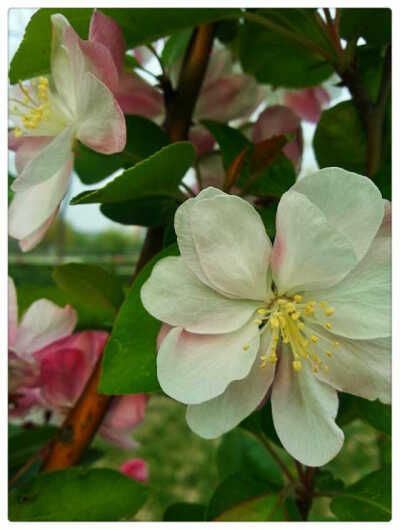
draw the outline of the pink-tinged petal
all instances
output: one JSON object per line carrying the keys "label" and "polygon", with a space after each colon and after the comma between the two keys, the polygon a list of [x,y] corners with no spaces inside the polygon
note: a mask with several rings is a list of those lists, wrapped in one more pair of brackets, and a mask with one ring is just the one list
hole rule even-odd
{"label": "pink-tinged petal", "polygon": [[97,76],[113,93],[118,89],[119,79],[119,75],[117,67],[114,61],[110,50],[101,44],[96,43],[79,39],[79,45],[86,59],[89,63],[89,70]]}
{"label": "pink-tinged petal", "polygon": [[16,150],[15,163],[17,171],[20,174],[31,160],[35,158],[43,148],[51,142],[54,138],[50,136],[42,137],[23,137],[18,138],[18,143],[12,145],[16,145]]}
{"label": "pink-tinged petal", "polygon": [[197,157],[209,152],[212,150],[215,143],[215,140],[211,134],[202,126],[195,126],[190,129],[189,134],[189,139],[193,144],[195,148]]}
{"label": "pink-tinged petal", "polygon": [[216,153],[215,154],[211,154],[200,161],[199,168],[201,175],[202,184],[204,189],[208,187],[212,187],[222,190],[225,177],[225,172],[220,154]]}
{"label": "pink-tinged petal", "polygon": [[[224,393],[209,401],[196,405],[188,405],[186,417],[189,427],[196,433],[204,438],[210,439],[218,437],[235,427],[245,418],[255,410],[267,393],[273,380],[275,371],[275,365],[268,363],[264,368],[260,367],[260,360],[256,358],[249,374],[244,379],[230,383]],[[271,333],[263,333],[260,349],[263,353],[268,350],[271,338]]]}
{"label": "pink-tinged petal", "polygon": [[212,51],[209,63],[207,69],[203,85],[203,88],[206,89],[219,78],[226,76],[232,73],[233,64],[232,63],[232,55],[230,51],[224,47],[220,48],[214,47]]}
{"label": "pink-tinged petal", "polygon": [[[22,158],[18,161],[18,168],[23,167],[22,171],[14,181],[11,187],[13,191],[18,192],[26,191],[33,186],[44,183],[46,181],[53,178],[60,170],[66,166],[71,158],[72,153],[73,135],[73,127],[71,126],[66,128],[49,143],[41,137],[41,142],[32,143],[21,146],[16,155]],[[40,149],[40,143],[44,146]]]}
{"label": "pink-tinged petal", "polygon": [[79,125],[77,135],[80,141],[95,151],[106,154],[110,154],[122,151],[126,143],[126,127],[124,115],[109,89],[92,74],[88,72],[81,81],[81,95],[78,112],[79,118]]}
{"label": "pink-tinged petal", "polygon": [[132,430],[144,420],[145,411],[148,399],[147,394],[136,394],[115,397],[102,423],[99,431],[102,437],[108,441],[121,447],[128,449],[136,446],[137,444],[132,437]]}
{"label": "pink-tinged petal", "polygon": [[125,461],[121,466],[119,470],[123,473],[133,479],[144,483],[148,482],[149,476],[149,472],[147,464],[145,460],[139,458],[136,458]]}
{"label": "pink-tinged petal", "polygon": [[122,72],[120,76],[118,89],[115,94],[118,103],[125,114],[134,115],[135,114],[149,118],[153,118],[160,115],[163,111],[163,97],[159,90],[147,83],[138,76],[134,72],[130,73]]}
{"label": "pink-tinged petal", "polygon": [[14,344],[16,336],[18,323],[18,310],[17,295],[15,285],[13,279],[10,277],[8,277],[8,344],[10,348]]}
{"label": "pink-tinged petal", "polygon": [[157,340],[156,347],[157,351],[159,350],[164,339],[169,332],[172,328],[173,327],[167,324],[163,324],[161,327],[159,332],[157,336]]}
{"label": "pink-tinged petal", "polygon": [[28,309],[23,316],[19,326],[13,348],[21,357],[29,360],[32,353],[43,348],[49,344],[59,339],[71,334],[76,324],[77,318],[76,312],[72,307],[68,305],[63,308],[58,306],[46,299],[41,299],[34,302]]}
{"label": "pink-tinged petal", "polygon": [[333,459],[340,450],[343,444],[344,436],[340,428],[336,425],[335,420],[339,403],[337,393],[333,388],[322,382],[313,374],[311,366],[308,362],[303,362],[303,367],[298,373],[292,368],[292,352],[284,345],[277,371],[277,375],[273,384],[271,400],[273,421],[278,436],[287,452],[302,463],[309,466],[321,466]]}
{"label": "pink-tinged petal", "polygon": [[9,210],[9,223],[8,227],[10,236],[20,240],[30,238],[34,232],[43,228],[43,224],[47,222],[57,209],[67,190],[69,182],[69,178],[73,167],[73,156],[72,152],[68,161],[53,177],[47,180],[20,192],[16,192],[10,205]]}
{"label": "pink-tinged petal", "polygon": [[27,252],[34,248],[44,237],[49,229],[53,223],[59,210],[58,206],[53,213],[40,227],[25,238],[19,241],[19,246],[22,252]]}
{"label": "pink-tinged petal", "polygon": [[277,230],[271,257],[271,266],[274,280],[280,294],[289,292],[315,289],[333,285],[345,276],[357,263],[357,257],[349,239],[328,222],[322,211],[304,195],[290,189],[282,197],[278,206],[276,221]]}
{"label": "pink-tinged petal", "polygon": [[[143,45],[143,46],[136,47],[133,51],[133,55],[142,66],[145,66],[154,56],[154,54],[150,51],[148,47]],[[153,44],[157,50],[157,41]]]}
{"label": "pink-tinged petal", "polygon": [[24,417],[32,408],[36,407],[41,406],[40,389],[23,388],[19,393],[9,396],[9,409],[8,414],[10,418],[17,418]]}
{"label": "pink-tinged petal", "polygon": [[299,91],[287,91],[284,97],[284,104],[296,113],[301,119],[316,123],[319,119],[323,108],[328,105],[330,101],[330,97],[327,91],[321,86],[304,89]]}
{"label": "pink-tinged petal", "polygon": [[66,408],[72,407],[84,388],[88,375],[85,353],[81,350],[75,349],[59,349],[48,354],[43,357],[40,363],[40,382],[42,397],[48,406],[62,410]]}
{"label": "pink-tinged petal", "polygon": [[182,257],[174,257],[170,256],[159,261],[154,266],[150,277],[144,284],[141,290],[141,300],[147,311],[161,321],[174,326],[182,326],[186,331],[203,334],[214,334],[232,332],[242,327],[255,313],[256,309],[260,306],[260,302],[248,300],[234,300],[223,296],[200,281],[197,277],[185,264]]}
{"label": "pink-tinged petal", "polygon": [[252,135],[253,142],[257,143],[279,135],[294,134],[295,138],[286,145],[283,150],[284,154],[290,159],[297,172],[300,168],[303,146],[302,133],[299,119],[289,108],[279,105],[273,105],[264,110],[260,115],[253,128]]}
{"label": "pink-tinged petal", "polygon": [[168,334],[163,341],[157,357],[157,373],[160,384],[165,393],[179,401],[190,404],[197,404],[211,399],[223,393],[227,387],[232,381],[242,379],[248,375],[258,351],[259,345],[258,327],[252,321],[237,331],[218,335],[201,335],[188,333],[181,328],[173,328]]}
{"label": "pink-tinged petal", "polygon": [[9,349],[8,352],[8,390],[9,394],[18,393],[21,389],[37,387],[40,385],[40,376],[38,364],[34,362],[29,362],[21,358],[13,351]]}
{"label": "pink-tinged petal", "polygon": [[123,34],[117,22],[112,18],[105,15],[96,8],[91,18],[89,32],[89,41],[102,44],[104,46],[110,51],[115,65],[118,72],[122,72],[123,68],[125,45]]}

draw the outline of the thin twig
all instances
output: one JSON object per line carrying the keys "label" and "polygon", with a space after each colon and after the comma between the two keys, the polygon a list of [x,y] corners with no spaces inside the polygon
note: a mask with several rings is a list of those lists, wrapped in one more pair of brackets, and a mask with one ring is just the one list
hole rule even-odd
{"label": "thin twig", "polygon": [[260,435],[255,435],[264,446],[278,465],[282,471],[291,483],[296,484],[297,482],[294,476],[272,446],[263,434],[258,434]]}

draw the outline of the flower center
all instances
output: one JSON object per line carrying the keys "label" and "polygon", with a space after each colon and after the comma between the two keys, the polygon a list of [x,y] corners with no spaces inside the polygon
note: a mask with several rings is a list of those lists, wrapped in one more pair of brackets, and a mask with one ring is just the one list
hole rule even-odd
{"label": "flower center", "polygon": [[[314,300],[305,301],[302,295],[297,294],[291,297],[284,297],[275,298],[269,306],[257,308],[257,316],[253,321],[259,328],[260,336],[269,328],[272,332],[272,339],[268,350],[260,356],[260,367],[263,368],[269,363],[273,364],[277,362],[277,347],[280,341],[289,345],[293,357],[292,366],[295,371],[301,371],[304,362],[311,362],[313,373],[317,373],[321,369],[327,372],[328,367],[324,359],[320,359],[320,352],[323,351],[323,358],[333,358],[332,349],[340,344],[336,341],[332,341],[318,334],[309,328],[307,324],[316,324],[320,325],[320,321],[315,318],[316,311],[321,311],[327,317],[334,315],[334,308],[328,306],[327,302],[318,302]],[[324,325],[329,331],[333,326],[327,320]],[[247,349],[249,345],[243,345],[243,349]],[[320,345],[317,352],[316,344]]]}
{"label": "flower center", "polygon": [[[50,111],[48,99],[49,82],[47,78],[41,76],[38,81],[33,79],[30,84],[31,90],[30,90],[19,81],[19,87],[24,95],[23,99],[12,99],[15,104],[11,112],[22,119],[22,124],[24,129],[33,129],[38,127],[42,120],[47,121],[50,116]],[[14,132],[15,137],[19,137],[22,133],[21,127],[15,127]]]}

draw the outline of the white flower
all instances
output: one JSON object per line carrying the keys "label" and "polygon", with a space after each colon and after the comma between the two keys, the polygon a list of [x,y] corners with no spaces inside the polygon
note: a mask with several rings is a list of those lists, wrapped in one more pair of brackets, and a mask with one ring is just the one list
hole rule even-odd
{"label": "white flower", "polygon": [[9,147],[16,150],[16,164],[18,175],[12,186],[15,193],[9,212],[9,234],[19,240],[22,250],[28,250],[34,247],[42,238],[54,219],[60,203],[66,192],[73,165],[75,144],[77,139],[92,149],[101,153],[109,154],[121,151],[126,144],[126,129],[124,116],[112,93],[94,74],[95,64],[89,57],[98,60],[96,44],[81,40],[63,16],[57,13],[51,16],[53,31],[51,58],[51,77],[42,77],[32,80],[30,85],[19,84],[11,88],[10,117],[15,125]]}
{"label": "white flower", "polygon": [[270,389],[274,426],[285,449],[302,463],[312,466],[322,466],[337,454],[343,444],[343,433],[335,423],[338,406],[337,389],[372,400],[390,401],[390,209],[374,184],[364,177],[336,168],[326,168],[299,181],[281,197],[277,213],[277,234],[272,248],[261,219],[254,208],[245,201],[212,188],[205,189],[194,199],[187,200],[176,212],[175,225],[181,256],[161,259],[140,292],[144,306],[154,316],[172,327],[163,341],[158,354],[157,367],[160,385],[168,395],[188,405],[187,420],[192,430],[206,438],[217,437],[235,426],[255,409]]}

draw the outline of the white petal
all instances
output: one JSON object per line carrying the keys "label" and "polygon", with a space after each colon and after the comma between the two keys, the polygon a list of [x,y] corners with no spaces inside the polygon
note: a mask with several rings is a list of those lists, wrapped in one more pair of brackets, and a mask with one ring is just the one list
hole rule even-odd
{"label": "white petal", "polygon": [[347,238],[330,225],[322,211],[303,195],[293,191],[289,191],[282,196],[277,210],[277,232],[271,258],[272,271],[280,293],[323,287],[335,284],[350,270],[355,266],[358,261],[352,246]]}
{"label": "white petal", "polygon": [[255,301],[239,300],[234,300],[224,297],[201,282],[186,266],[181,257],[168,257],[159,261],[154,267],[150,277],[143,286],[141,290],[141,299],[146,310],[158,319],[173,326],[180,326],[193,333],[210,333],[210,334],[231,332],[241,327],[248,321],[259,305]]}
{"label": "white petal", "polygon": [[[209,401],[196,405],[189,405],[187,409],[186,419],[189,426],[196,433],[204,438],[211,439],[220,436],[236,426],[252,412],[256,409],[266,394],[271,384],[274,377],[275,365],[269,363],[263,368],[261,368],[259,358],[256,359],[248,376],[241,380],[232,382],[227,388],[224,393]],[[269,333],[269,339],[272,337]]]}
{"label": "white petal", "polygon": [[343,433],[334,421],[338,410],[338,399],[337,392],[331,387],[320,381],[315,377],[309,364],[304,361],[302,371],[296,372],[291,366],[292,356],[287,347],[282,349],[282,353],[278,368],[277,376],[273,384],[271,398],[273,421],[278,436],[286,450],[295,458],[302,463],[309,466],[322,466],[335,457],[342,447],[344,437]]}
{"label": "white petal", "polygon": [[323,212],[329,224],[342,233],[349,239],[359,260],[364,256],[381,223],[383,216],[383,201],[380,191],[371,180],[365,177],[339,168],[333,167],[320,170],[299,180],[291,189],[304,195]]}
{"label": "white petal", "polygon": [[16,192],[22,192],[27,190],[33,186],[40,184],[50,179],[66,165],[72,154],[73,127],[71,126],[66,128],[49,143],[39,150],[36,155],[27,163],[19,176],[15,180],[12,185],[12,190]]}
{"label": "white petal", "polygon": [[[391,403],[391,338],[380,338],[373,340],[354,340],[338,337],[324,330],[318,330],[314,327],[315,332],[326,339],[326,342],[320,340],[316,348],[321,359],[324,359],[329,371],[320,370],[317,375],[318,378],[338,390],[372,400],[378,399],[384,403]],[[328,348],[332,352],[333,358],[327,358],[325,353]],[[332,347],[332,342],[338,342],[338,347]]]}
{"label": "white petal", "polygon": [[[199,267],[201,271],[200,279],[206,278],[206,283],[225,295],[236,298],[243,298],[257,300],[265,300],[271,295],[267,283],[267,272],[271,245],[263,224],[255,209],[247,202],[237,197],[224,194],[198,201],[194,199],[187,213],[186,218],[187,223],[176,223],[178,242],[183,258],[188,266],[197,274]],[[192,268],[193,261],[200,263]],[[182,238],[185,242],[181,248]],[[190,242],[189,248],[186,241]]]}
{"label": "white petal", "polygon": [[29,354],[39,350],[55,341],[71,334],[76,324],[77,320],[76,312],[72,307],[68,305],[63,308],[46,299],[41,299],[34,302],[27,310],[22,319],[17,332],[14,348],[21,356],[29,359]]}
{"label": "white petal", "polygon": [[99,80],[92,73],[88,72],[83,77],[80,84],[81,91],[78,106],[78,115],[79,125],[77,135],[80,141],[95,151],[106,154],[110,154],[122,151],[126,143],[126,128],[124,116],[111,91]]}
{"label": "white petal", "polygon": [[15,341],[18,323],[18,312],[17,295],[15,286],[14,282],[11,277],[8,277],[8,341],[9,347],[13,346]]}
{"label": "white petal", "polygon": [[[379,337],[386,337],[391,335],[391,242],[390,213],[385,219],[377,235],[373,241],[367,253],[355,269],[350,272],[341,282],[329,289],[320,290],[307,293],[307,295],[320,301],[325,301],[336,310],[328,319],[332,326],[331,330],[336,334],[355,339],[371,339]],[[316,317],[323,325],[327,319],[322,311],[316,312]]]}
{"label": "white petal", "polygon": [[54,212],[63,198],[68,188],[69,180],[73,165],[73,157],[71,153],[68,161],[53,177],[24,191],[15,193],[9,208],[9,234],[13,237],[20,240],[29,237],[45,223]]}
{"label": "white petal", "polygon": [[[181,328],[173,328],[168,334],[163,341],[157,357],[157,373],[160,384],[165,393],[179,401],[190,404],[197,404],[211,399],[221,394],[232,381],[241,379],[247,376],[255,359],[259,345],[258,327],[251,321],[236,332],[219,335],[199,335],[186,332]],[[248,350],[243,349],[243,345],[248,345]]]}
{"label": "white petal", "polygon": [[27,252],[34,248],[43,238],[50,227],[54,221],[60,207],[57,207],[54,211],[49,217],[39,228],[23,239],[19,241],[19,247],[23,252]]}

